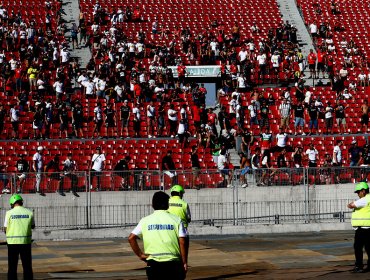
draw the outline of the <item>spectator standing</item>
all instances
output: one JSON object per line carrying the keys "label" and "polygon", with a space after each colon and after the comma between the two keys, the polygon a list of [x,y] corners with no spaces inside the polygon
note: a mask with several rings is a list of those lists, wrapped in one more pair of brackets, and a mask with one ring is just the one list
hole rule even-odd
{"label": "spectator standing", "polygon": [[25,181],[27,177],[27,173],[28,173],[30,168],[29,165],[28,161],[24,159],[24,154],[20,154],[19,157],[19,158],[16,163],[17,176],[19,183],[16,191],[17,193],[21,193],[23,190],[23,186]]}
{"label": "spectator standing", "polygon": [[326,134],[333,134],[333,116],[334,108],[332,107],[330,102],[327,102],[327,107],[325,109],[325,118]]}
{"label": "spectator standing", "polygon": [[95,176],[97,178],[96,191],[100,191],[101,189],[101,179],[102,173],[105,167],[105,164],[106,158],[100,147],[97,147],[95,152],[92,157],[89,170],[90,170],[90,189],[93,189],[93,180]]}
{"label": "spectator standing", "polygon": [[11,192],[8,186],[9,182],[10,182],[9,177],[7,170],[7,163],[3,162],[1,163],[0,164],[0,180],[2,181],[3,185],[2,193],[4,194],[8,194],[11,193]]}
{"label": "spectator standing", "polygon": [[281,122],[280,125],[283,129],[289,129],[290,116],[291,112],[291,105],[285,97],[279,107],[279,113],[281,118]]}
{"label": "spectator standing", "polygon": [[345,105],[341,104],[339,100],[337,100],[335,108],[334,107],[335,111],[336,120],[339,131],[340,134],[344,133],[348,133],[347,131],[345,113],[345,109],[349,106],[343,106]]}
{"label": "spectator standing", "polygon": [[42,146],[38,146],[36,152],[33,156],[33,163],[32,168],[33,166],[33,171],[36,172],[36,176],[35,191],[41,195],[43,195],[42,191],[40,189],[41,182],[43,174],[44,168],[44,161],[43,150],[44,150]]}
{"label": "spectator standing", "polygon": [[15,194],[10,197],[9,202],[12,209],[6,212],[4,224],[4,231],[7,237],[8,255],[8,279],[17,279],[17,269],[20,254],[23,268],[23,279],[28,280],[33,279],[31,246],[32,242],[32,231],[35,227],[34,216],[32,211],[23,207],[23,199],[19,194]]}
{"label": "spectator standing", "polygon": [[366,98],[361,106],[361,114],[362,112],[361,120],[360,124],[361,122],[362,128],[365,130],[362,132],[367,133],[368,131],[369,113],[368,99],[367,101]]}
{"label": "spectator standing", "polygon": [[118,176],[122,178],[120,185],[120,188],[123,190],[130,189],[130,178],[131,174],[129,170],[130,170],[129,165],[130,160],[131,162],[131,157],[129,156],[125,156],[124,158],[118,161],[114,168],[114,173]]}
{"label": "spectator standing", "polygon": [[84,115],[83,108],[80,102],[78,100],[74,105],[72,109],[72,124],[76,138],[79,138],[84,139],[83,127],[84,119]]}
{"label": "spectator standing", "polygon": [[351,147],[349,148],[348,153],[349,158],[348,159],[350,162],[350,167],[360,166],[359,165],[362,157],[363,149],[358,146],[356,140],[353,140],[351,143]]}
{"label": "spectator standing", "polygon": [[[314,133],[317,131],[318,131],[318,121],[319,109],[315,106],[315,102],[311,102],[308,109],[308,113],[310,118],[309,125],[309,127],[310,131],[308,135],[316,134]],[[314,131],[315,128],[315,132]]]}
{"label": "spectator standing", "polygon": [[192,188],[200,189],[198,181],[199,179],[199,175],[201,167],[200,164],[198,153],[198,146],[193,146],[192,149],[191,157],[192,171]]}
{"label": "spectator standing", "polygon": [[[58,189],[55,191],[58,193],[63,196],[65,196],[63,188],[63,179],[61,175],[60,164],[60,160],[59,155],[55,155],[55,156],[51,161],[50,160],[46,166],[45,171],[50,173],[49,176],[50,180],[54,180],[58,181]],[[51,182],[48,182],[48,186],[50,183]]]}
{"label": "spectator standing", "polygon": [[299,134],[299,128],[300,126],[302,130],[302,135],[306,135],[304,131],[304,127],[305,123],[304,118],[304,112],[305,110],[303,101],[298,101],[296,105],[293,107],[294,111],[294,115],[295,119],[294,124],[294,132],[296,136],[297,134],[297,129]]}
{"label": "spectator standing", "polygon": [[13,134],[13,140],[15,140],[19,138],[19,110],[17,109],[15,104],[11,104],[10,107],[10,111],[9,116],[10,114],[10,120],[12,125],[13,131],[12,136]]}
{"label": "spectator standing", "polygon": [[[72,159],[72,154],[70,151],[67,155],[67,159],[63,162],[63,166],[64,176],[65,178],[69,178],[71,181],[71,190],[73,195],[77,197],[79,197],[78,193],[77,195],[78,183],[78,177],[76,174],[77,170],[78,170],[76,161]],[[64,185],[63,188],[64,190]]]}
{"label": "spectator standing", "polygon": [[153,100],[152,102],[151,100],[147,106],[146,110],[147,124],[147,128],[148,138],[155,138],[156,136],[154,135],[156,124],[156,111]]}
{"label": "spectator standing", "polygon": [[228,188],[232,188],[233,187],[231,183],[232,179],[232,170],[231,170],[229,165],[229,161],[226,149],[221,149],[220,153],[217,160],[218,160],[217,165],[219,170],[225,181],[227,175],[227,186]]}
{"label": "spectator standing", "polygon": [[310,49],[310,52],[307,58],[307,60],[310,72],[310,77],[308,78],[312,78],[316,79],[316,73],[315,68],[316,70],[316,63],[317,57],[313,50],[314,49]]}
{"label": "spectator standing", "polygon": [[341,146],[343,145],[343,141],[341,140],[337,140],[333,150],[333,159],[332,157],[333,162],[333,166],[336,167],[335,171],[335,175],[336,183],[340,183],[340,178],[339,176],[341,172],[340,168],[342,165],[342,153]]}
{"label": "spectator standing", "polygon": [[128,139],[129,137],[129,131],[128,129],[131,112],[131,110],[128,104],[128,100],[124,100],[124,102],[122,106],[120,107],[120,111],[121,129],[121,139],[122,139],[126,136]]}
{"label": "spectator standing", "polygon": [[115,110],[112,108],[112,104],[110,103],[108,103],[106,108],[103,112],[105,116],[105,122],[107,130],[107,134],[106,137],[109,138],[111,137],[114,138],[114,129],[116,126]]}
{"label": "spectator standing", "polygon": [[97,104],[95,108],[94,109],[94,124],[95,124],[93,133],[92,137],[93,139],[96,133],[97,137],[101,138],[101,129],[103,121],[103,112],[101,107],[101,103],[99,102],[97,102]]}
{"label": "spectator standing", "polygon": [[162,170],[166,176],[167,175],[171,180],[170,186],[171,185],[173,185],[177,183],[177,176],[176,167],[172,157],[172,151],[170,150],[168,150],[166,155],[162,158]]}
{"label": "spectator standing", "polygon": [[60,138],[62,138],[62,134],[64,133],[65,138],[68,139],[69,139],[68,133],[69,123],[69,113],[65,104],[63,104],[59,112],[60,128]]}
{"label": "spectator standing", "polygon": [[134,137],[140,137],[141,123],[141,114],[140,103],[138,102],[136,102],[135,106],[132,111],[134,118],[133,117],[134,133],[135,133]]}
{"label": "spectator standing", "polygon": [[169,110],[168,108],[167,114],[169,122],[170,128],[170,134],[173,139],[175,137],[178,123],[178,119],[177,112],[174,108],[174,104],[171,104]]}

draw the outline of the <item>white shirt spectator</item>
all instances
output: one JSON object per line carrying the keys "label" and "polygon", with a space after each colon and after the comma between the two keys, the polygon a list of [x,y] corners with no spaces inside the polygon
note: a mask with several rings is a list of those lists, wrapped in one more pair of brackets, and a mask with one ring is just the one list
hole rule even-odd
{"label": "white shirt spectator", "polygon": [[101,120],[103,119],[102,110],[101,108],[97,106],[97,107],[94,108],[94,113],[96,120],[100,121]]}
{"label": "white shirt spectator", "polygon": [[43,157],[40,153],[36,152],[33,156],[33,160],[35,163],[35,167],[36,165],[37,170],[34,171],[38,172],[42,171],[43,167]]}
{"label": "white shirt spectator", "polygon": [[337,144],[334,148],[333,153],[333,163],[341,163],[342,159],[342,153],[340,148]]}
{"label": "white shirt spectator", "polygon": [[308,90],[307,92],[306,90],[304,102],[307,104],[309,104],[311,99],[312,93]]}
{"label": "white shirt spectator", "polygon": [[140,109],[136,107],[134,107],[132,111],[133,112],[134,118],[136,121],[140,121],[141,117]]}
{"label": "white shirt spectator", "polygon": [[172,121],[177,121],[178,119],[177,112],[175,110],[171,109],[169,109],[167,113],[168,113],[168,119]]}
{"label": "white shirt spectator", "polygon": [[288,137],[286,133],[278,133],[276,136],[277,142],[277,146],[281,147],[285,147],[287,142]]}
{"label": "white shirt spectator", "polygon": [[261,54],[257,56],[257,60],[260,66],[261,65],[265,65],[266,63],[266,58],[267,60],[266,54]]}
{"label": "white shirt spectator", "polygon": [[319,154],[317,150],[315,148],[313,149],[308,149],[306,150],[306,154],[308,157],[309,161],[315,162],[316,160],[316,156]]}
{"label": "white shirt spectator", "polygon": [[13,108],[10,109],[10,114],[11,122],[15,122],[19,121],[19,111],[17,109]]}
{"label": "white shirt spectator", "polygon": [[94,154],[92,158],[92,169],[96,171],[102,171],[103,169],[104,163],[106,159],[104,154]]}
{"label": "white shirt spectator", "polygon": [[69,62],[70,56],[70,54],[68,50],[66,50],[62,49],[60,53],[61,58],[62,62],[62,63],[66,63]]}
{"label": "white shirt spectator", "polygon": [[218,157],[218,160],[217,165],[219,170],[221,170],[225,169],[227,161],[227,159],[225,155],[221,155],[221,153]]}
{"label": "white shirt spectator", "polygon": [[311,23],[309,26],[311,35],[312,34],[316,34],[318,30],[317,27],[318,26],[314,23]]}
{"label": "white shirt spectator", "polygon": [[56,93],[61,94],[63,93],[63,83],[59,81],[56,81],[53,85],[54,90],[55,88]]}

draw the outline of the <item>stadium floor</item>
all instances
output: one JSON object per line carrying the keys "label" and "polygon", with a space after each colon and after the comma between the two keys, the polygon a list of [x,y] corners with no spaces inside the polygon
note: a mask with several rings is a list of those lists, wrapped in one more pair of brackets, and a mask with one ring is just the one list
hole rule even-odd
{"label": "stadium floor", "polygon": [[[352,246],[354,233],[350,231],[298,233],[274,235],[270,234],[262,235],[210,237],[192,238],[189,259],[190,268],[187,279],[347,279],[370,279],[370,273],[355,275],[350,272],[353,267],[354,259]],[[33,246],[33,266],[36,279],[146,279],[144,265],[131,251],[126,239],[107,239],[103,240],[55,241],[36,241]],[[7,250],[4,244],[0,248],[0,279],[6,279],[7,257]]]}

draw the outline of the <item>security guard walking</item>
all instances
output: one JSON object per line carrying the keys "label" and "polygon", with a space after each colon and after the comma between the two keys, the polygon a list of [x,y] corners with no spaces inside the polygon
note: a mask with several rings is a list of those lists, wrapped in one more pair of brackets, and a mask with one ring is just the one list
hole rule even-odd
{"label": "security guard walking", "polygon": [[[370,257],[369,259],[370,251],[370,202],[369,187],[366,182],[361,182],[356,185],[355,190],[360,199],[359,199],[348,204],[347,207],[354,210],[352,214],[352,225],[356,231],[355,234],[354,246],[355,256],[355,267],[352,272],[358,273],[370,271]],[[364,246],[368,257],[366,269],[363,269],[363,248]]]}
{"label": "security guard walking", "polygon": [[[147,263],[146,271],[148,280],[181,280],[185,279],[187,270],[187,251],[185,238],[186,234],[183,223],[180,218],[172,214],[168,213],[169,197],[165,192],[157,192],[153,195],[152,206],[155,211],[152,214],[141,219],[139,223],[129,236],[128,240],[133,251],[139,258]],[[140,249],[137,241],[138,238],[143,238],[144,252]]]}
{"label": "security guard walking", "polygon": [[21,258],[23,269],[23,279],[28,280],[32,280],[33,278],[31,249],[32,231],[35,227],[33,212],[28,209],[23,207],[23,199],[19,194],[15,194],[10,197],[9,203],[12,209],[6,212],[4,227],[5,234],[6,234],[8,250],[8,280],[17,280],[17,269],[19,254]]}
{"label": "security guard walking", "polygon": [[190,209],[188,203],[183,200],[183,196],[185,192],[184,188],[180,185],[175,185],[170,189],[171,193],[171,197],[169,201],[169,205],[168,212],[177,216],[181,218],[182,222],[187,233],[186,240],[185,238],[186,242],[187,251],[188,253],[189,243],[189,237],[188,226],[191,221],[191,216]]}

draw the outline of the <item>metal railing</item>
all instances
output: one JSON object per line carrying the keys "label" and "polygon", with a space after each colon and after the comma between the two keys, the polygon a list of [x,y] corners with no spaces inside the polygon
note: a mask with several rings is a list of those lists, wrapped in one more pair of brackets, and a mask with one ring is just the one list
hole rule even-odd
{"label": "metal railing", "polygon": [[[41,179],[39,189],[46,192],[54,192],[60,190],[61,185],[65,192],[76,190],[80,197],[65,198],[58,195],[52,196],[45,194],[53,202],[45,205],[36,202],[43,199],[36,195],[34,200],[27,197],[26,206],[34,210],[37,226],[46,230],[51,229],[69,229],[119,227],[126,227],[135,225],[142,217],[151,213],[151,195],[145,195],[143,191],[152,190],[162,190],[168,192],[171,184],[178,183],[182,185],[187,189],[216,188],[215,196],[203,196],[201,191],[189,203],[192,214],[192,224],[217,226],[228,225],[271,224],[346,222],[350,217],[350,211],[345,207],[351,200],[342,198],[336,199],[328,199],[333,185],[339,188],[341,184],[358,182],[367,178],[369,171],[369,167],[321,168],[309,168],[254,170],[234,170],[229,173],[222,174],[217,170],[209,170],[177,171],[173,176],[159,171],[137,170],[126,172],[101,172],[97,174],[92,174],[88,172],[77,172],[73,178],[64,174],[46,173],[41,174],[27,173],[22,187],[25,191],[32,192],[35,188],[38,179]],[[0,174],[0,182],[6,183],[13,193],[20,187],[20,174]],[[328,197],[322,199],[317,197],[315,193],[316,187],[327,191]],[[4,218],[7,200],[3,199],[0,214],[0,220]],[[106,190],[100,193],[96,191],[96,186],[101,191]],[[227,188],[228,184],[235,187]]]}

